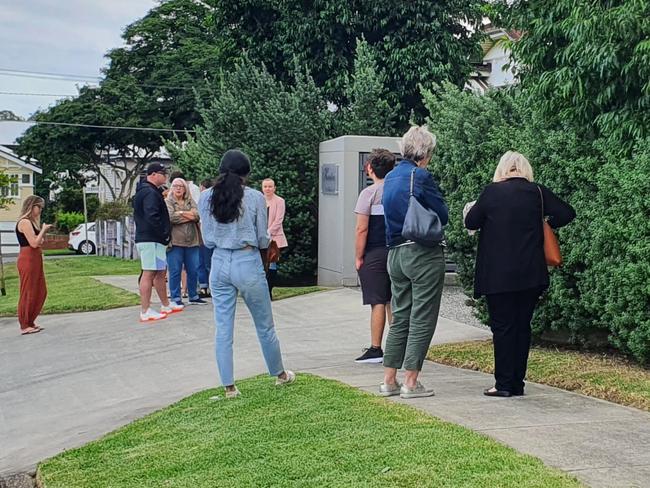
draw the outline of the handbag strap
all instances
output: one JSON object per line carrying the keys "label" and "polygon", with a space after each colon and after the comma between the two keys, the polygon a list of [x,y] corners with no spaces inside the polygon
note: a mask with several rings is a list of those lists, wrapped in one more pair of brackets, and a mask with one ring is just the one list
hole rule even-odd
{"label": "handbag strap", "polygon": [[413,168],[413,169],[410,176],[410,184],[409,197],[413,196],[414,182],[414,175],[417,168]]}
{"label": "handbag strap", "polygon": [[544,208],[544,202],[543,193],[540,186],[538,185],[536,185],[538,189],[540,196],[540,197],[542,204],[542,221],[543,223],[546,222]]}

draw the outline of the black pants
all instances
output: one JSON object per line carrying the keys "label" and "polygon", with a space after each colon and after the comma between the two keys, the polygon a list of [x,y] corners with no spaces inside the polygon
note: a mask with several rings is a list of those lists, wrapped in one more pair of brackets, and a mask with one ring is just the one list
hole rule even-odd
{"label": "black pants", "polygon": [[531,329],[530,325],[535,307],[541,292],[538,288],[514,292],[486,295],[494,346],[496,389],[518,393],[523,392],[531,339]]}

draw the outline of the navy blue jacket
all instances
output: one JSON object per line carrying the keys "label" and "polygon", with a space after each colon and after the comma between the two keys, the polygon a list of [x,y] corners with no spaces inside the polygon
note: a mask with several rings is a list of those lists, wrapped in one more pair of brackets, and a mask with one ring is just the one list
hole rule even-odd
{"label": "navy blue jacket", "polygon": [[135,228],[135,242],[154,242],[166,245],[169,243],[171,236],[171,223],[166,204],[162,195],[162,190],[147,181],[144,181],[138,185],[133,201]]}
{"label": "navy blue jacket", "polygon": [[394,247],[407,241],[401,235],[404,221],[408,207],[410,180],[412,169],[417,167],[414,177],[414,195],[420,204],[427,208],[436,211],[443,226],[448,223],[448,209],[438,185],[431,174],[427,170],[420,168],[411,160],[402,160],[385,176],[382,202],[384,209],[387,243],[388,247]]}

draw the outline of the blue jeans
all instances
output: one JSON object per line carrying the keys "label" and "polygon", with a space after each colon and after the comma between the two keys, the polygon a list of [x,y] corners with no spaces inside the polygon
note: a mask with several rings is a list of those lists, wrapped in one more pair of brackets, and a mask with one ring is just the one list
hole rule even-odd
{"label": "blue jeans", "polygon": [[216,248],[213,253],[210,281],[216,327],[216,359],[222,386],[234,385],[233,358],[233,335],[237,294],[240,293],[253,318],[258,338],[269,374],[278,377],[284,370],[279,341],[275,332],[270,297],[260,254],[258,249],[229,250]]}
{"label": "blue jeans", "polygon": [[167,257],[169,272],[169,284],[171,300],[177,302],[181,302],[182,295],[181,292],[181,274],[184,265],[187,276],[187,287],[189,299],[198,299],[197,284],[197,273],[199,262],[199,246],[187,247],[173,246],[167,252]]}
{"label": "blue jeans", "polygon": [[200,245],[199,265],[198,274],[198,278],[199,288],[208,288],[209,284],[209,277],[211,266],[211,261],[213,249],[207,247],[203,245]]}

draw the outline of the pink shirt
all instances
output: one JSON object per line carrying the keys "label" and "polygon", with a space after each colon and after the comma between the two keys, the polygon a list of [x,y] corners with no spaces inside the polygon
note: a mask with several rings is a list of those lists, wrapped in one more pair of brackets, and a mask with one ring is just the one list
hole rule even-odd
{"label": "pink shirt", "polygon": [[268,211],[268,229],[271,239],[275,241],[280,249],[289,246],[283,229],[283,222],[285,214],[285,203],[284,199],[276,195],[269,201],[267,201]]}

